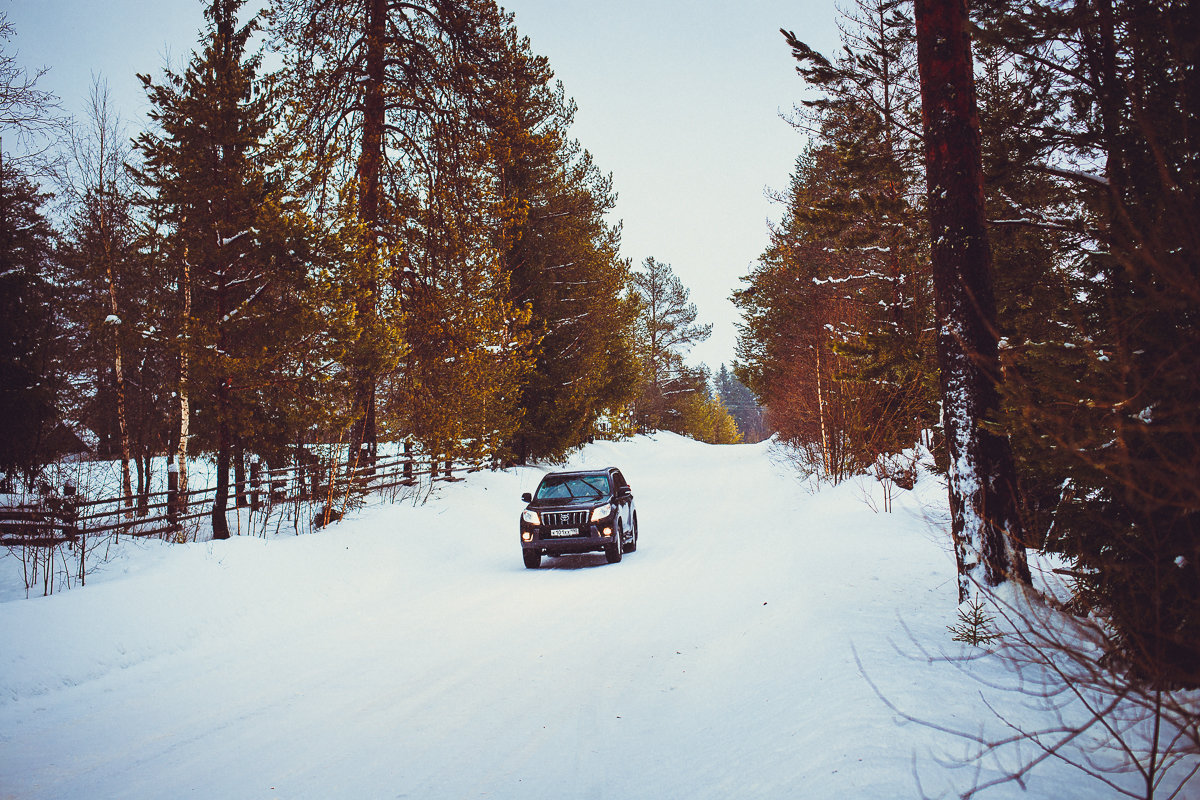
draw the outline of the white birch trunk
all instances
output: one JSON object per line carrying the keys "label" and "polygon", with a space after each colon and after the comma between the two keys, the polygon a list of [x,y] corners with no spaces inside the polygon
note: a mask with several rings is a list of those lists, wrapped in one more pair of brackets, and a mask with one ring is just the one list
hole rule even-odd
{"label": "white birch trunk", "polygon": [[190,272],[187,248],[185,244],[182,261],[182,285],[183,301],[180,349],[180,376],[178,389],[180,421],[179,440],[176,453],[176,461],[179,478],[179,506],[181,513],[185,513],[188,503],[188,481],[187,460],[190,431],[189,374],[191,295]]}

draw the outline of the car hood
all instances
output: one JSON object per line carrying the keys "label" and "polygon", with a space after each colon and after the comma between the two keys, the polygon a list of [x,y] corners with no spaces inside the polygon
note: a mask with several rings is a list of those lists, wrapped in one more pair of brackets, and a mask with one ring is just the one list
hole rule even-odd
{"label": "car hood", "polygon": [[535,500],[527,506],[528,508],[535,509],[545,509],[575,507],[590,507],[602,504],[611,500],[611,496],[606,495],[594,498],[551,498],[539,500]]}

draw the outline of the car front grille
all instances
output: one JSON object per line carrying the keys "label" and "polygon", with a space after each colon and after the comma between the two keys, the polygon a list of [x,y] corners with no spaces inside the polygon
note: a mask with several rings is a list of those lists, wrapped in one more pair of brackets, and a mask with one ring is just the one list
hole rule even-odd
{"label": "car front grille", "polygon": [[581,527],[587,523],[588,511],[565,511],[563,512],[543,512],[541,516],[544,525],[554,528]]}

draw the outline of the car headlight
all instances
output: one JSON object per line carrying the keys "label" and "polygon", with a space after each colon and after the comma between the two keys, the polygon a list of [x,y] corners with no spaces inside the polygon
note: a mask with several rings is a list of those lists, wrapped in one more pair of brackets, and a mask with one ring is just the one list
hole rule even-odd
{"label": "car headlight", "polygon": [[593,509],[590,518],[590,522],[596,522],[610,516],[612,512],[612,506],[610,502]]}
{"label": "car headlight", "polygon": [[522,513],[522,520],[527,523],[534,525],[540,525],[541,523],[539,514],[535,511],[527,509]]}

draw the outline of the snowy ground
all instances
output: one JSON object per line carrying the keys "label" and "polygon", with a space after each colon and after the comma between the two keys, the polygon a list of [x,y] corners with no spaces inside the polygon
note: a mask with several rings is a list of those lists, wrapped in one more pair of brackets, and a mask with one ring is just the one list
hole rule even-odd
{"label": "snowy ground", "polygon": [[[884,798],[921,796],[936,796],[972,784],[971,770],[948,770],[935,759],[962,752],[962,745],[926,727],[900,721],[875,694],[855,660],[890,701],[932,721],[974,728],[987,718],[976,681],[954,666],[917,656],[918,648],[958,653],[945,627],[954,621],[953,560],[918,501],[940,497],[932,479],[898,499],[894,514],[873,514],[855,483],[811,494],[771,459],[767,445],[715,447],[661,435],[587,447],[572,463],[620,466],[635,490],[641,533],[638,551],[609,566],[601,555],[546,560],[537,572],[523,568],[516,534],[520,493],[535,488],[539,469],[481,474],[438,488],[427,505],[377,505],[319,534],[192,544],[132,543],[82,587],[45,598],[0,602],[0,797],[407,798]],[[1011,784],[985,793],[986,798],[1107,796],[1066,769],[1050,766],[1029,781],[1027,794]],[[1000,669],[984,660],[970,669]]]}

